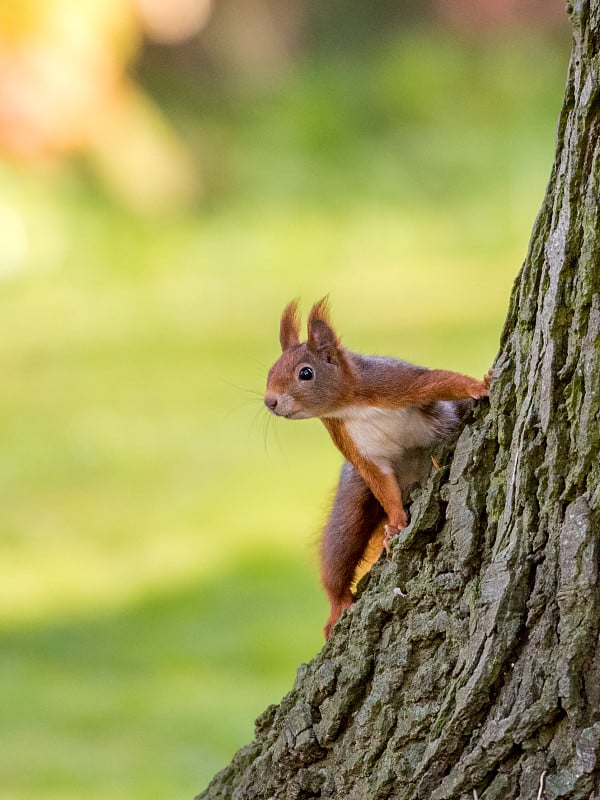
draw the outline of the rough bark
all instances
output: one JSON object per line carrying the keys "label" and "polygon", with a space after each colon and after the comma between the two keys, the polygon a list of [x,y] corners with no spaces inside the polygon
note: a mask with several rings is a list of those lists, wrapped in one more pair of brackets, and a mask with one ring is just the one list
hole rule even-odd
{"label": "rough bark", "polygon": [[498,798],[537,797],[586,799],[600,788],[600,589],[598,584],[600,536],[600,165],[600,0],[569,3],[574,40],[554,166],[526,260],[514,288],[496,364],[489,409],[481,407],[459,437],[454,453],[421,491],[413,504],[411,525],[393,545],[391,561],[380,560],[365,581],[360,600],[346,613],[321,653],[299,669],[295,685],[279,706],[270,707],[256,722],[256,741],[242,749],[199,797],[205,800],[336,798],[432,798]]}

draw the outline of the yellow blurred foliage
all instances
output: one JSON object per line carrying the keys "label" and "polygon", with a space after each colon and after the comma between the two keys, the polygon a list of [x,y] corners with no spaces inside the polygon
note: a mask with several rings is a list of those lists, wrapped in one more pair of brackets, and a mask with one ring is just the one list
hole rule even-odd
{"label": "yellow blurred foliage", "polygon": [[23,157],[38,157],[85,147],[97,134],[98,122],[110,113],[123,81],[124,66],[139,48],[139,35],[130,4],[119,0],[27,0],[20,2],[11,1],[0,9],[0,145],[10,152]]}
{"label": "yellow blurred foliage", "polygon": [[143,20],[138,5],[125,0],[9,0],[0,6],[0,148],[10,157],[29,162],[59,158],[71,152],[91,153],[100,175],[117,195],[139,210],[156,210],[187,202],[197,189],[196,170],[189,155],[158,109],[128,77],[126,69],[141,49]]}

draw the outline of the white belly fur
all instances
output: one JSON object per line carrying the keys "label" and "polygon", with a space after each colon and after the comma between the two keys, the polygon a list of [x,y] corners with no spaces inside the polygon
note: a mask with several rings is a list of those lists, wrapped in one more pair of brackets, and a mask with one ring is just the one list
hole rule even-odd
{"label": "white belly fur", "polygon": [[417,448],[429,448],[441,437],[434,422],[423,414],[417,406],[398,409],[383,409],[372,407],[353,407],[346,409],[340,416],[344,419],[346,430],[361,454],[386,472],[400,465],[406,450]]}

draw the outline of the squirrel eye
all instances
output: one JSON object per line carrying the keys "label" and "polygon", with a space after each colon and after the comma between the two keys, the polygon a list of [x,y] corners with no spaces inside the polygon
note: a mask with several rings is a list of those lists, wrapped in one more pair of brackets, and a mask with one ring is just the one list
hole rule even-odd
{"label": "squirrel eye", "polygon": [[298,376],[299,380],[304,381],[312,380],[314,376],[314,370],[310,367],[306,366],[299,369]]}

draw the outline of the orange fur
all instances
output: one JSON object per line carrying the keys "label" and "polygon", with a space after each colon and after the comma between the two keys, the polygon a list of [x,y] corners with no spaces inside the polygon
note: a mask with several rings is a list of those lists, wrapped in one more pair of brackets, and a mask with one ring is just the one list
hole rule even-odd
{"label": "orange fur", "polygon": [[285,308],[280,321],[280,341],[282,352],[293,346],[299,344],[300,325],[299,308],[298,300],[292,300]]}
{"label": "orange fur", "polygon": [[326,418],[322,420],[334,443],[347,460],[355,467],[363,479],[387,514],[390,525],[401,529],[406,527],[407,519],[398,482],[393,472],[386,473],[371,461],[363,457],[352,438],[348,434],[343,420]]}

